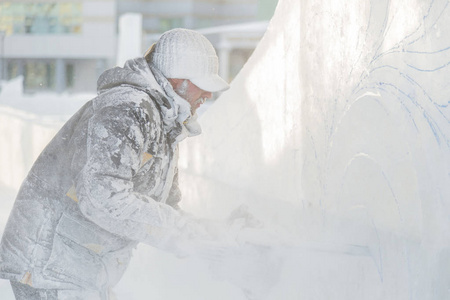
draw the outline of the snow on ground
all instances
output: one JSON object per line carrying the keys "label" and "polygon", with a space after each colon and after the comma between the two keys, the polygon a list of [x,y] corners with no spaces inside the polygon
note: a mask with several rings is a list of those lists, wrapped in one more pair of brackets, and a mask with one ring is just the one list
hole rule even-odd
{"label": "snow on ground", "polygon": [[23,78],[24,77],[20,76],[2,85],[0,97],[0,105],[7,106],[22,111],[31,113],[41,118],[50,117],[57,121],[65,121],[83,104],[94,96],[95,94],[91,93],[81,94],[71,94],[65,93],[61,94],[41,92],[36,94],[24,94],[22,86]]}

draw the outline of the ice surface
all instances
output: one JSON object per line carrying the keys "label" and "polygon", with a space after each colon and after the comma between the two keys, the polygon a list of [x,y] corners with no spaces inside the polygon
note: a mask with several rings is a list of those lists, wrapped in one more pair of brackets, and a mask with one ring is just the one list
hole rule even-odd
{"label": "ice surface", "polygon": [[[198,258],[180,259],[144,245],[138,247],[129,269],[115,290],[120,299],[322,299],[450,299],[449,202],[450,197],[449,166],[450,125],[449,120],[450,6],[448,0],[364,0],[360,1],[280,0],[267,32],[254,54],[232,85],[200,119],[204,133],[181,144],[180,180],[183,185],[183,208],[197,215],[223,219],[238,205],[245,203],[251,212],[264,223],[264,228],[252,230],[241,236],[240,248],[228,249],[218,261],[212,264]],[[32,155],[25,151],[40,152],[47,134],[33,135],[28,128],[40,128],[41,117],[48,120],[48,114],[21,107],[4,91],[1,95],[1,137],[6,140],[0,144],[2,184],[12,168],[5,168],[5,157],[22,157],[13,164],[26,170]],[[4,281],[0,281],[0,299],[12,296]],[[19,141],[28,141],[37,136],[43,136],[39,143],[24,147]],[[12,151],[6,150],[5,143],[12,144]],[[9,200],[9,190],[0,195]],[[13,186],[19,180],[15,179],[6,185]],[[30,121],[30,116],[40,120]]]}
{"label": "ice surface", "polygon": [[187,142],[182,149],[182,177],[189,189],[185,194],[194,209],[207,215],[223,216],[239,203],[245,203],[270,228],[289,233],[293,245],[274,249],[284,257],[284,268],[276,285],[267,295],[268,299],[444,299],[450,298],[449,206],[450,186],[449,178],[450,112],[448,106],[450,50],[450,1],[280,1],[266,34],[253,56],[232,84],[231,88],[200,119],[204,134]]}

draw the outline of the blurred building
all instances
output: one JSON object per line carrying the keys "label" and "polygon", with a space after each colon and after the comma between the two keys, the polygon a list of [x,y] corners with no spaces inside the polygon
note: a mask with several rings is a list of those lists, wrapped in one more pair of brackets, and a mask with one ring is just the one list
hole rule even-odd
{"label": "blurred building", "polygon": [[138,13],[142,15],[142,52],[157,39],[162,32],[177,27],[197,29],[205,34],[213,43],[221,59],[221,75],[229,80],[233,78],[251,54],[264,33],[275,8],[277,0],[171,0],[167,1],[137,0],[88,0],[68,1],[54,0],[24,1],[20,0],[0,2],[0,78],[5,80],[24,75],[24,91],[30,93],[44,91],[90,92],[95,91],[97,79],[100,73],[116,64],[119,20],[122,15],[129,13]]}
{"label": "blurred building", "polygon": [[24,91],[29,92],[52,90],[59,91],[69,90],[78,91],[94,91],[98,73],[114,62],[116,45],[116,24],[117,6],[115,0],[84,1],[0,1],[0,31],[4,32],[1,48],[2,67],[2,78],[9,79],[20,75],[24,75]]}

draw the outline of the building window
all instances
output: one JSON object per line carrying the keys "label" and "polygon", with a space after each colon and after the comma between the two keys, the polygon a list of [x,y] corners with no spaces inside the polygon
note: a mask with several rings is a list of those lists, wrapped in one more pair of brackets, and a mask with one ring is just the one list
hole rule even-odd
{"label": "building window", "polygon": [[25,91],[29,92],[33,92],[43,90],[51,90],[55,88],[55,62],[35,61],[25,63],[24,70],[24,87]]}
{"label": "building window", "polygon": [[66,64],[65,73],[66,83],[66,87],[69,88],[73,88],[74,84],[75,75],[74,70],[74,65],[72,64]]}
{"label": "building window", "polygon": [[18,62],[16,61],[9,61],[7,65],[7,70],[6,79],[9,80],[13,79],[22,74],[20,72],[20,67]]}
{"label": "building window", "polygon": [[82,10],[81,3],[68,2],[58,3],[53,3],[47,2],[43,3],[23,2],[16,3],[14,2],[2,2],[0,5],[0,31],[4,31],[8,34],[38,34],[81,33],[82,15]]}
{"label": "building window", "polygon": [[[196,20],[196,28],[205,28],[210,27],[214,25],[213,21],[211,19],[203,18],[199,18],[197,19]],[[216,23],[215,25],[217,25]]]}
{"label": "building window", "polygon": [[183,27],[183,19],[181,18],[161,18],[160,21],[159,28],[160,32],[164,32],[171,29],[176,28]]}

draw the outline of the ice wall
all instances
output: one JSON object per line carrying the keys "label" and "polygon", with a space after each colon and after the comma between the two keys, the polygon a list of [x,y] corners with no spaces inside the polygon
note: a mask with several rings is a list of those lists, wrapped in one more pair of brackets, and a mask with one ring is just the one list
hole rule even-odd
{"label": "ice wall", "polygon": [[185,206],[200,214],[223,217],[237,204],[244,203],[270,228],[287,234],[293,244],[284,253],[285,266],[275,287],[266,297],[273,299],[450,299],[450,247],[449,235],[450,163],[449,85],[450,65],[450,3],[446,0],[375,0],[349,1],[315,0],[281,0],[266,34],[254,54],[232,85],[201,118],[204,134],[185,143],[182,148],[180,169],[184,186]]}

